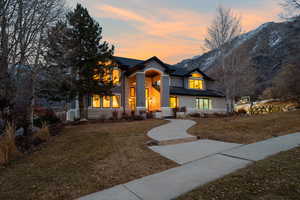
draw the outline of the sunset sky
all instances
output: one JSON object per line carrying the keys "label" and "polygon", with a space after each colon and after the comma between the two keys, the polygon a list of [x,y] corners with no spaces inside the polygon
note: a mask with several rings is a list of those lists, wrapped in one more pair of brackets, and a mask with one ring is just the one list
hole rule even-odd
{"label": "sunset sky", "polygon": [[201,46],[206,33],[207,27],[211,22],[214,16],[217,6],[221,4],[225,7],[230,8],[242,17],[242,23],[244,31],[249,31],[266,22],[279,20],[278,15],[281,11],[278,0],[67,0],[70,6],[75,6],[77,2],[88,8],[91,15],[100,23],[103,28],[103,39],[116,46],[115,55],[140,59],[146,59],[153,56],[157,56],[167,63],[174,64],[184,59],[193,57],[202,53]]}

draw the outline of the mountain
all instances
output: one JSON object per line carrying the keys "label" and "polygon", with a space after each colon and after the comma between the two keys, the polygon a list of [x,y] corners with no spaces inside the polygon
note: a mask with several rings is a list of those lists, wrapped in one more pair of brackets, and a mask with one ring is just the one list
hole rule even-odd
{"label": "mountain", "polygon": [[[249,64],[255,67],[258,74],[258,84],[261,91],[270,85],[273,79],[282,68],[288,64],[300,64],[300,18],[297,18],[291,21],[277,23],[271,22],[263,24],[256,29],[247,33],[240,35],[231,42],[226,50],[227,54],[233,53],[242,52],[242,58],[250,60]],[[184,60],[174,66],[193,69],[198,67],[209,75],[218,67],[220,67],[220,51],[217,49],[198,56]]]}

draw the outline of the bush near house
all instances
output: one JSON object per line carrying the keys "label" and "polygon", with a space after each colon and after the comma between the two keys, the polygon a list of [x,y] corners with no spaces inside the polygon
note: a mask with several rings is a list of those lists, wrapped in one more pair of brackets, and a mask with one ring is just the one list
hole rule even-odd
{"label": "bush near house", "polygon": [[34,110],[34,126],[41,128],[42,128],[43,124],[45,123],[49,125],[55,124],[61,122],[59,118],[55,115],[55,113],[52,109],[40,107],[35,107]]}
{"label": "bush near house", "polygon": [[15,142],[15,126],[12,124],[8,124],[8,125],[5,130],[3,135],[0,136],[0,164],[7,164],[14,156],[18,154],[18,151]]}

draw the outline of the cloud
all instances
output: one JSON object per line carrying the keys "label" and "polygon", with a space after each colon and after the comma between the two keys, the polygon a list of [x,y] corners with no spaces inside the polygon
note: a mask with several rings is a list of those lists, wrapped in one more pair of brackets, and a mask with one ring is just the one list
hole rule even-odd
{"label": "cloud", "polygon": [[[108,36],[105,36],[109,41],[116,45],[116,54],[120,56],[132,57],[141,59],[145,59],[155,55],[171,63],[175,63],[185,58],[201,54],[201,44],[206,32],[207,27],[214,17],[214,13],[204,12],[198,12],[180,8],[172,9],[157,7],[146,9],[138,9],[126,8],[118,6],[114,6],[107,4],[99,3],[94,7],[92,14],[98,17],[119,20],[125,23],[129,24],[135,28],[136,32],[128,34],[126,31],[116,38]],[[249,31],[255,28],[261,24],[275,19],[280,9],[274,4],[262,4],[261,8],[246,7],[232,10],[242,15],[242,21],[245,31]],[[115,31],[123,31],[115,27]],[[268,8],[268,12],[264,11]]]}

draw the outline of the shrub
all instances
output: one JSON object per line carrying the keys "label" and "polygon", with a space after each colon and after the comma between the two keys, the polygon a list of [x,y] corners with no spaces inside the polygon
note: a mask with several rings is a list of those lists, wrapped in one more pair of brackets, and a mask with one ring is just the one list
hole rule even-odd
{"label": "shrub", "polygon": [[135,116],[135,111],[133,109],[131,112],[131,117],[134,118]]}
{"label": "shrub", "polygon": [[201,116],[201,114],[199,113],[192,113],[188,115],[191,117],[200,118]]}
{"label": "shrub", "polygon": [[172,108],[173,115],[176,119],[177,116],[177,112],[180,110],[177,108]]}
{"label": "shrub", "polygon": [[2,136],[0,136],[0,162],[1,164],[5,164],[9,162],[14,155],[18,153],[17,148],[15,142],[15,126],[12,124],[8,124]]}
{"label": "shrub", "polygon": [[39,138],[43,141],[47,141],[50,137],[50,131],[48,125],[45,123],[43,123],[42,126],[42,128],[35,133],[34,136],[34,137],[38,137]]}
{"label": "shrub", "polygon": [[119,112],[116,110],[115,109],[112,113],[112,120],[118,120]]}
{"label": "shrub", "polygon": [[53,112],[49,112],[45,115],[40,116],[35,119],[34,120],[34,126],[41,128],[42,128],[43,124],[46,123],[49,125],[54,124],[61,122],[59,118],[56,116],[54,112],[52,113]]}
{"label": "shrub", "polygon": [[135,117],[134,115],[134,120],[139,120],[137,121],[144,120],[146,119],[144,117],[140,115],[136,115]]}
{"label": "shrub", "polygon": [[187,112],[187,108],[184,106],[185,107],[181,107],[179,110],[179,112],[183,112],[186,113]]}
{"label": "shrub", "polygon": [[154,118],[153,113],[152,111],[148,112],[147,113],[147,117],[146,115],[147,119],[153,119]]}
{"label": "shrub", "polygon": [[123,112],[122,115],[122,119],[125,120],[130,120],[133,118],[130,116],[125,112]]}

